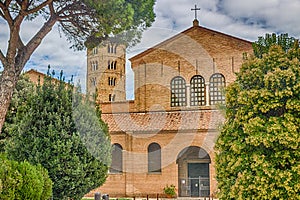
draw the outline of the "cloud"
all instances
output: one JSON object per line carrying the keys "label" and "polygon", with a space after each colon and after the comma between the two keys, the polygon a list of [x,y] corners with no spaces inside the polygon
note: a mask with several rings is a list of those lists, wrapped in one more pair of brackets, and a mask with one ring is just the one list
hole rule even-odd
{"label": "cloud", "polygon": [[[282,33],[288,33],[296,38],[300,38],[300,28],[298,20],[300,17],[300,0],[202,0],[158,0],[155,6],[156,20],[153,24],[153,26],[143,33],[142,42],[135,47],[128,50],[127,59],[179,33],[192,26],[192,22],[194,18],[194,13],[190,10],[196,5],[202,9],[198,13],[198,17],[201,26],[205,27],[251,41],[255,41],[259,37],[271,32]],[[70,44],[66,40],[64,36],[59,34],[57,27],[54,27],[52,31],[44,40],[40,46],[34,53],[26,66],[26,69],[33,68],[45,73],[49,64],[58,72],[62,69],[67,77],[74,75],[81,80],[82,86],[85,89],[86,63],[86,51],[75,52],[69,48]],[[22,39],[28,41],[37,30],[43,25],[43,19],[38,19],[32,22],[26,22],[22,27]],[[8,28],[6,22],[0,18],[0,49],[6,53],[8,33]],[[134,91],[133,74],[129,62],[127,62],[127,82],[127,95],[132,100]]]}
{"label": "cloud", "polygon": [[252,25],[258,27],[262,28],[266,28],[278,33],[283,33],[287,32],[296,37],[299,37],[300,29],[298,20],[300,15],[299,13],[300,5],[300,1],[296,0],[263,0],[265,1],[257,0],[246,1],[234,0],[223,0],[219,2],[218,6],[220,13],[226,15],[234,20],[234,21],[241,22],[250,26]]}

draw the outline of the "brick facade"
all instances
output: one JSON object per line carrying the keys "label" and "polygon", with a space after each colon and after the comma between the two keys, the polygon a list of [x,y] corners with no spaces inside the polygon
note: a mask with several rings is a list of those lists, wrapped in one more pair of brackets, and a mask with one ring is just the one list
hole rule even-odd
{"label": "brick facade", "polygon": [[[214,194],[217,188],[214,165],[214,143],[218,134],[218,129],[224,120],[221,112],[217,110],[217,106],[211,104],[211,77],[216,74],[221,74],[225,79],[226,86],[235,80],[235,72],[239,71],[243,61],[243,55],[252,53],[252,46],[250,42],[199,26],[195,20],[193,26],[179,34],[137,55],[130,59],[134,73],[135,100],[131,101],[122,100],[112,103],[107,102],[101,104],[103,120],[108,123],[112,144],[119,144],[122,148],[122,173],[110,173],[106,182],[103,186],[92,191],[87,195],[92,196],[94,192],[108,193],[111,197],[140,196],[162,194],[164,186],[172,184],[176,186],[178,196],[201,196],[201,193],[191,193],[194,187],[205,187],[201,184],[188,185],[192,179],[189,174],[193,172],[189,164],[207,164],[209,183],[208,189],[210,195]],[[185,106],[171,106],[171,83],[175,76],[185,80]],[[192,88],[191,79],[196,75],[201,75],[204,81],[205,104],[200,106],[191,106]],[[149,172],[148,168],[149,162],[149,146],[154,143],[160,145],[161,167],[160,172]],[[108,91],[98,90],[99,95],[106,95]],[[100,87],[105,90],[105,84]]]}

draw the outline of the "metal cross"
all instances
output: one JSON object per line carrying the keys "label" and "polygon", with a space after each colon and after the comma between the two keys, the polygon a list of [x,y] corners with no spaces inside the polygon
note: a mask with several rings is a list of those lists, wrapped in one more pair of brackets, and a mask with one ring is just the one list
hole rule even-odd
{"label": "metal cross", "polygon": [[197,11],[201,9],[202,8],[197,8],[197,6],[196,4],[194,10],[193,8],[190,10],[195,11],[195,19],[197,19]]}

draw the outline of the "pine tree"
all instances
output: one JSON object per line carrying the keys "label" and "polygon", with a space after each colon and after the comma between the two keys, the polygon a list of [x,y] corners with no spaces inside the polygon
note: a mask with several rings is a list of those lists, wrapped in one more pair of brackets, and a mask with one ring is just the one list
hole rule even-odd
{"label": "pine tree", "polygon": [[298,41],[294,39],[294,44],[285,50],[282,44],[277,43],[275,39],[273,45],[262,46],[265,50],[263,54],[258,54],[244,63],[240,71],[237,75],[237,80],[226,89],[226,122],[222,129],[216,145],[217,154],[216,159],[217,179],[220,199],[270,199],[274,200],[281,199],[300,199],[300,193],[300,83],[300,64],[299,57],[300,53]]}
{"label": "pine tree", "polygon": [[50,178],[53,182],[53,199],[61,200],[70,198],[75,199],[80,199],[88,192],[104,183],[110,163],[110,139],[107,131],[107,127],[96,114],[95,107],[80,98],[81,94],[74,94],[72,84],[66,84],[61,73],[59,80],[53,79],[54,73],[50,76],[49,72],[42,85],[37,86],[36,93],[27,101],[25,106],[28,111],[17,116],[16,124],[13,138],[6,148],[10,158],[20,161],[26,160],[33,164],[40,164],[48,170]]}

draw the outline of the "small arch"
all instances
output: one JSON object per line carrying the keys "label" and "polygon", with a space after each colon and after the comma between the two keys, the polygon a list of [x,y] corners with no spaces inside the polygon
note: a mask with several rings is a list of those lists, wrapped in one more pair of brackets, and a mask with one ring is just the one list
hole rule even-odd
{"label": "small arch", "polygon": [[180,160],[185,160],[189,159],[190,160],[201,160],[202,162],[211,163],[211,159],[209,155],[206,151],[206,150],[200,147],[196,146],[191,146],[184,148],[178,155],[176,161],[177,164]]}
{"label": "small arch", "polygon": [[190,83],[190,105],[193,106],[202,106],[206,104],[205,87],[205,82],[204,78],[200,75],[196,75],[192,77]]}
{"label": "small arch", "polygon": [[224,104],[225,102],[225,98],[224,91],[223,91],[226,85],[225,84],[225,78],[223,74],[219,73],[214,73],[210,78],[209,90],[210,100],[210,104],[213,105],[220,104]]}
{"label": "small arch", "polygon": [[108,60],[108,69],[111,69],[111,62],[112,61]]}
{"label": "small arch", "polygon": [[115,45],[114,50],[115,55],[117,52],[117,45]]}
{"label": "small arch", "polygon": [[190,146],[183,149],[178,155],[176,161],[178,165],[178,181],[179,191],[178,189],[179,196],[202,197],[210,196],[210,167],[211,159],[209,155],[203,148],[196,146]]}
{"label": "small arch", "polygon": [[95,61],[94,64],[94,71],[98,70],[98,61]]}
{"label": "small arch", "polygon": [[172,79],[170,84],[171,90],[171,107],[182,106],[186,106],[186,82],[184,78],[180,76],[177,76]]}
{"label": "small arch", "polygon": [[92,86],[96,86],[97,80],[96,82],[96,77],[93,77],[90,79],[91,83]]}
{"label": "small arch", "polygon": [[114,45],[112,44],[111,46],[110,53],[114,53]]}
{"label": "small arch", "polygon": [[161,172],[161,148],[159,144],[157,143],[151,143],[148,147],[148,173],[154,173]]}
{"label": "small arch", "polygon": [[116,143],[112,145],[112,161],[109,172],[112,173],[122,173],[123,171],[123,149],[121,145],[117,143]]}

